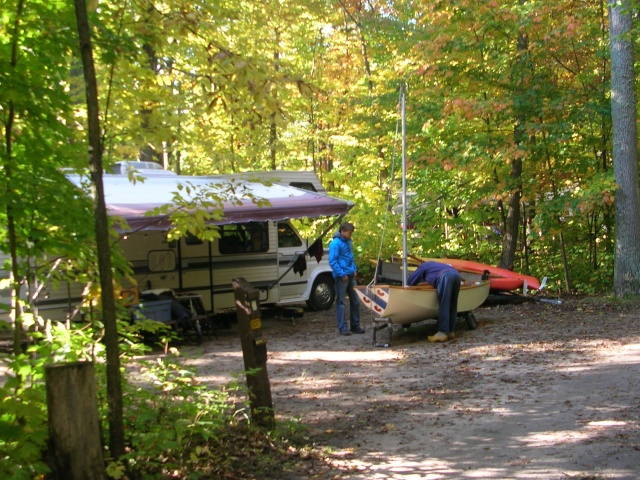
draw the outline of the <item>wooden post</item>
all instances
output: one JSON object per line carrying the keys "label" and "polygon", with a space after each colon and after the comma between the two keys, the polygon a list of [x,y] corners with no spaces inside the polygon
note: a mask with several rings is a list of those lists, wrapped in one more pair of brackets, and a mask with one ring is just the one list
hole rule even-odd
{"label": "wooden post", "polygon": [[248,389],[252,417],[257,424],[272,429],[275,425],[271,393],[266,364],[267,359],[266,340],[262,335],[261,328],[261,314],[259,300],[259,291],[243,278],[237,278],[232,281],[236,303],[236,310],[241,341]]}
{"label": "wooden post", "polygon": [[103,480],[106,476],[97,405],[94,367],[91,362],[75,362],[64,364],[55,364],[45,367],[46,392],[47,400],[51,455],[50,465],[55,479],[74,480]]}

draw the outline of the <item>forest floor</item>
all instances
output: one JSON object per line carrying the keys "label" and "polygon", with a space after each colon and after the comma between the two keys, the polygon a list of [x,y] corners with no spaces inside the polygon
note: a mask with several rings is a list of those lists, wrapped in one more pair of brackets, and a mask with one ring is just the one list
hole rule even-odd
{"label": "forest floor", "polygon": [[[296,420],[307,426],[305,439],[315,453],[301,456],[295,468],[256,477],[286,479],[320,478],[379,479],[583,479],[640,479],[640,309],[601,299],[564,299],[560,305],[537,302],[477,308],[477,329],[468,331],[464,320],[459,322],[455,341],[430,345],[425,338],[435,331],[435,321],[394,329],[392,345],[384,348],[373,346],[371,320],[363,311],[365,335],[338,336],[333,311],[305,313],[302,318],[293,319],[264,314],[261,327],[267,340],[268,358],[267,366],[276,419],[280,424]],[[244,381],[242,351],[235,323],[202,345],[180,347],[187,363],[198,368],[200,382],[213,386],[223,385],[234,379]]]}
{"label": "forest floor", "polygon": [[[405,329],[395,326],[390,347],[373,346],[371,318],[363,312],[364,335],[338,336],[333,309],[325,312],[305,312],[303,317],[294,319],[267,313],[262,316],[262,331],[267,340],[269,381],[277,424],[285,430],[295,424],[295,443],[270,443],[268,437],[260,449],[242,447],[243,435],[228,453],[237,469],[211,478],[271,480],[334,479],[438,479],[627,480],[640,479],[640,307],[602,298],[565,298],[559,305],[534,301],[476,308],[477,329],[469,331],[463,319],[458,322],[455,341],[431,345],[425,338],[435,331],[435,321],[427,321]],[[237,324],[233,323],[199,345],[179,345],[183,362],[197,368],[199,382],[214,387],[245,380],[243,358]],[[255,462],[240,454],[244,451],[263,456],[265,461]],[[234,399],[239,405],[246,399],[240,391]],[[161,350],[148,356],[163,356]]]}

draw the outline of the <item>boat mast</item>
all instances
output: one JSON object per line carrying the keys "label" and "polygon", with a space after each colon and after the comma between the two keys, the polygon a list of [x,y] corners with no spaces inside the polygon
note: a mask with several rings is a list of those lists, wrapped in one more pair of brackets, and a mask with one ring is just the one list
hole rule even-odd
{"label": "boat mast", "polygon": [[406,95],[404,82],[401,86],[401,112],[402,134],[402,230],[403,234],[402,245],[403,250],[402,265],[402,283],[403,287],[407,287],[407,279],[408,265],[407,256],[408,252],[407,239],[407,207],[406,184],[406,133],[405,98]]}

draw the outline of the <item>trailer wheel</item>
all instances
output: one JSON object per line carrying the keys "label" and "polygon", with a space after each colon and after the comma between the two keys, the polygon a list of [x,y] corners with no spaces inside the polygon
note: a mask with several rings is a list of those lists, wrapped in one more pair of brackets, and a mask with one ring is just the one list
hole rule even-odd
{"label": "trailer wheel", "polygon": [[336,294],[335,289],[335,284],[333,278],[329,275],[319,275],[314,281],[310,296],[307,302],[308,307],[313,311],[328,310],[334,303]]}
{"label": "trailer wheel", "polygon": [[475,330],[477,327],[476,319],[475,315],[471,312],[470,312],[466,314],[466,323],[468,330]]}

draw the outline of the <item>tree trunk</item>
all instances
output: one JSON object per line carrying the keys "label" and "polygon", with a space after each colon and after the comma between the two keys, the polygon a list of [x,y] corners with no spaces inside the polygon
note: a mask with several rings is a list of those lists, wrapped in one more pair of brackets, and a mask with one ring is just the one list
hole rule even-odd
{"label": "tree trunk", "polygon": [[105,478],[105,470],[96,395],[94,364],[87,362],[77,362],[68,364],[56,364],[45,367],[48,418],[50,439],[50,464],[55,479],[74,480],[100,480]]}
{"label": "tree trunk", "polygon": [[[522,185],[521,180],[523,165],[521,157],[514,157],[511,164],[510,179],[510,196],[509,205],[502,245],[502,253],[499,265],[502,268],[513,269],[518,238],[520,214],[520,204],[522,196]],[[528,49],[528,37],[521,31],[518,35],[517,50],[516,74],[518,78],[516,86],[517,92],[523,93],[527,87],[527,83],[524,79],[531,71],[526,53]],[[525,107],[520,106],[516,111],[516,123],[514,129],[514,142],[517,148],[522,144],[525,135],[524,128],[526,117]]]}
{"label": "tree trunk", "polygon": [[633,10],[628,0],[610,3],[611,80],[611,103],[613,130],[613,158],[615,177],[618,187],[615,198],[615,231],[614,290],[617,297],[640,294],[640,225],[638,215],[640,211],[640,198],[638,180],[638,173],[636,99],[634,88],[634,53],[631,35]]}
{"label": "tree trunk", "polygon": [[511,168],[510,179],[516,182],[516,187],[512,189],[508,212],[506,220],[506,229],[503,237],[502,254],[499,267],[512,270],[514,266],[515,256],[517,245],[519,228],[521,191],[520,180],[522,172],[522,160],[518,159],[514,159]]}
{"label": "tree trunk", "polygon": [[521,207],[522,209],[522,229],[521,233],[522,237],[522,249],[523,261],[521,262],[521,266],[520,271],[523,271],[527,273],[530,272],[529,253],[530,248],[528,242],[528,225],[529,213],[527,210],[527,206],[523,203]]}
{"label": "tree trunk", "polygon": [[[162,155],[153,146],[153,142],[146,139],[151,130],[151,118],[154,112],[151,108],[141,106],[140,109],[142,135],[139,153],[140,161],[152,162],[162,164]],[[147,56],[149,68],[156,74],[158,73],[158,58],[154,48],[148,43],[143,46],[143,50]]]}
{"label": "tree trunk", "polygon": [[[17,243],[15,223],[12,205],[15,197],[12,192],[12,175],[13,169],[11,164],[13,157],[12,148],[13,128],[16,114],[14,105],[11,100],[6,117],[5,138],[7,163],[3,165],[6,179],[7,190],[5,192],[7,204],[6,208],[7,220],[7,235],[9,242],[9,252],[11,260],[11,309],[10,313],[13,329],[13,351],[15,355],[21,354],[22,334],[23,326],[21,318],[21,309],[19,304],[20,288],[20,280],[18,270]],[[14,70],[17,66],[19,42],[19,28],[25,1],[20,0],[17,5],[11,41],[11,56],[10,65]]]}
{"label": "tree trunk", "polygon": [[560,232],[559,237],[562,259],[563,271],[565,282],[566,293],[571,295],[572,291],[572,287],[569,275],[569,271],[566,250],[566,245],[564,240],[564,236],[562,232]]}
{"label": "tree trunk", "polygon": [[124,452],[123,406],[115,300],[110,253],[109,230],[102,178],[102,142],[100,128],[98,94],[87,13],[85,0],[75,0],[80,49],[84,70],[88,119],[90,166],[94,202],[98,263],[101,287],[101,295],[105,333],[104,341],[107,355],[107,396],[109,416],[109,432],[111,455],[117,460]]}
{"label": "tree trunk", "polygon": [[[277,151],[278,133],[276,120],[277,116],[277,112],[274,111],[270,116],[269,141],[269,146],[270,166],[271,170],[277,170]],[[280,57],[279,52],[280,34],[277,28],[274,33],[275,37],[275,48],[273,57],[276,72],[279,72],[279,61]],[[274,106],[277,107],[278,101],[278,94],[276,88],[273,87]]]}

